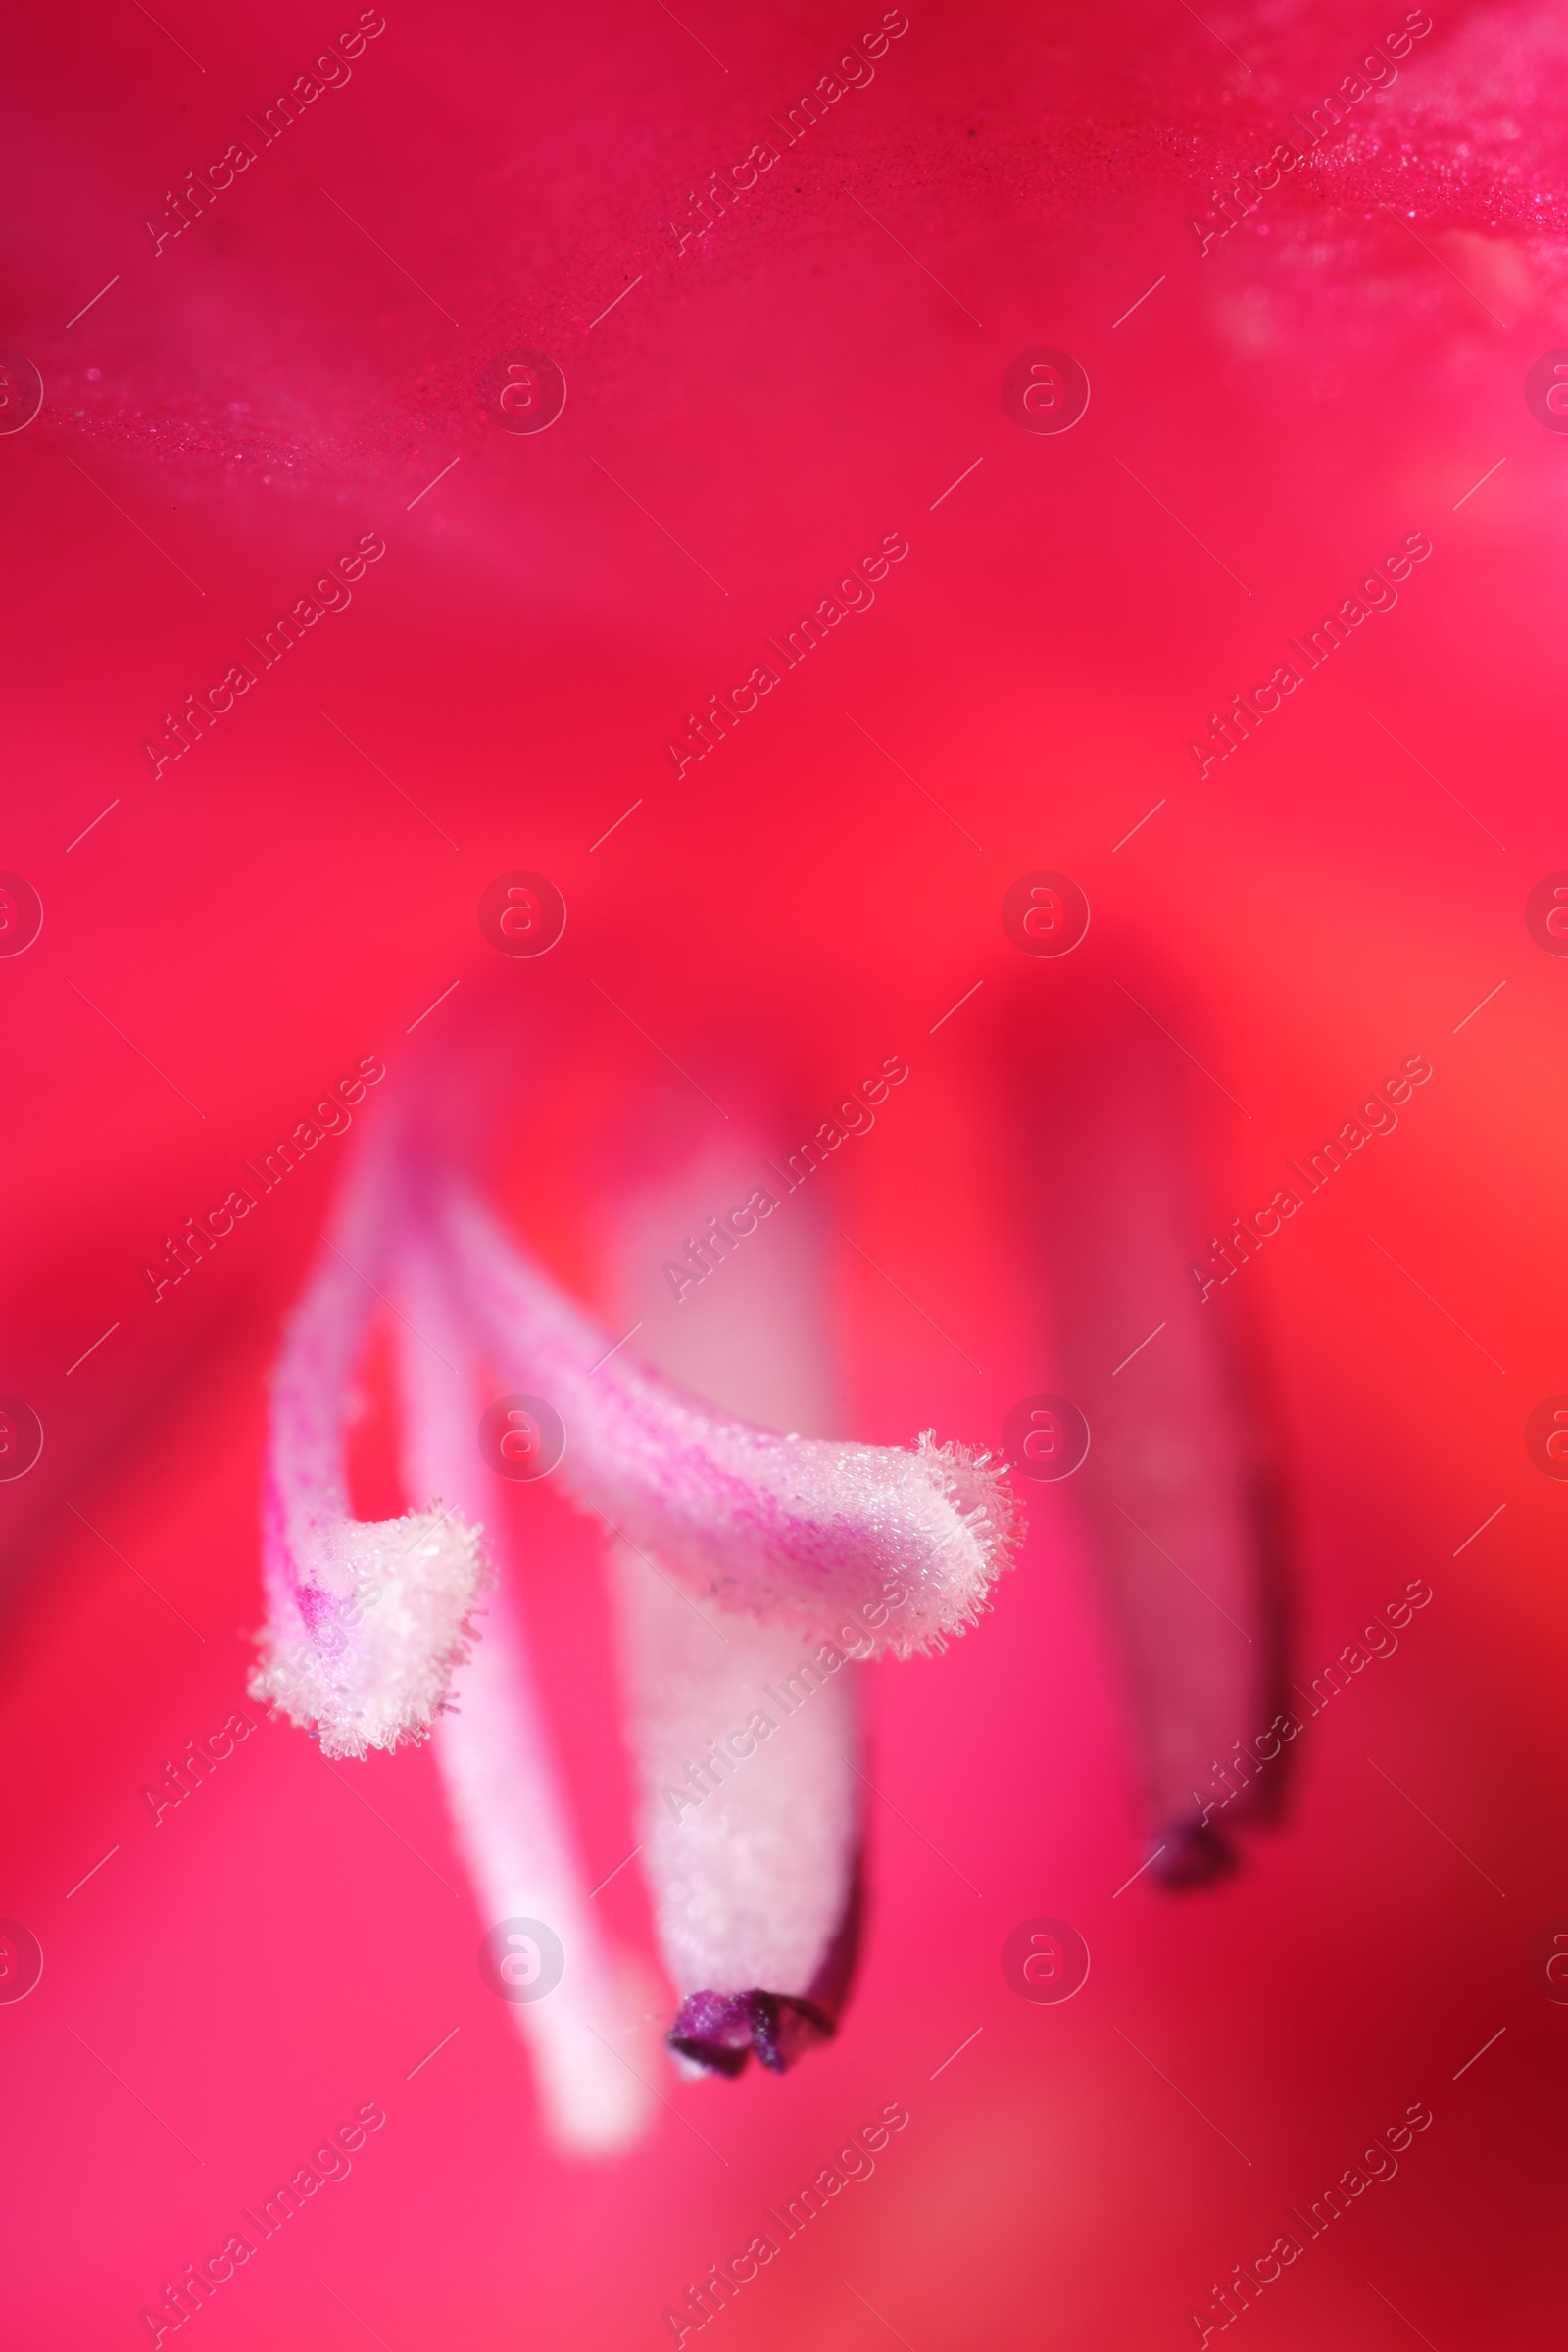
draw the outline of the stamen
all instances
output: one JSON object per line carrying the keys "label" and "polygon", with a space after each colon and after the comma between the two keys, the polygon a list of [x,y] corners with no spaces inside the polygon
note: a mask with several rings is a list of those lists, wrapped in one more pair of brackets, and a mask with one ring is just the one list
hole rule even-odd
{"label": "stamen", "polygon": [[362,1160],[347,1185],[335,1226],[289,1325],[273,1379],[270,1458],[262,1539],[270,1617],[249,1691],[318,1734],[324,1756],[353,1758],[426,1737],[469,1642],[469,1615],[487,1573],[477,1535],[453,1512],[425,1512],[387,1522],[356,1522],[349,1506],[343,1438],[350,1383],[390,1250],[392,1152],[384,1147]]}
{"label": "stamen", "polygon": [[[856,1956],[861,1800],[855,1657],[870,1653],[871,1634],[847,1611],[827,1641],[814,1641],[790,1624],[764,1624],[688,1596],[647,1556],[618,1542],[611,1548],[631,1749],[639,1777],[638,1836],[662,1956],[681,1999],[665,2040],[680,2073],[740,2073],[751,2054],[776,2072],[835,2031]],[[819,1214],[807,1204],[704,1297],[699,1314],[659,1303],[659,1232],[688,1226],[704,1199],[729,1196],[761,1152],[737,1135],[729,1152],[687,1165],[670,1186],[618,1208],[613,1245],[625,1324],[645,1316],[642,1344],[662,1371],[760,1419],[821,1427],[834,1410],[830,1273]]]}
{"label": "stamen", "polygon": [[719,1606],[829,1637],[848,1611],[860,1611],[874,1652],[906,1656],[932,1648],[976,1621],[1022,1533],[1014,1500],[993,1456],[923,1434],[913,1451],[774,1433],[722,1412],[641,1367],[629,1347],[605,1360],[612,1337],[568,1301],[523,1255],[495,1218],[471,1196],[452,1197],[445,1221],[457,1264],[486,1326],[498,1368],[518,1390],[545,1396],[566,1425],[566,1450],[558,1476],[576,1497]]}
{"label": "stamen", "polygon": [[[559,1937],[566,1959],[561,1980],[546,1996],[508,2004],[537,2072],[546,2126],[559,2146],[579,2156],[612,2153],[633,2143],[652,2117],[653,2102],[638,2074],[618,2053],[622,2016],[634,2003],[621,1996],[592,1910],[519,1615],[502,1584],[486,1596],[473,1652],[456,1670],[451,1703],[435,1724],[434,1748],[460,1846],[484,1923],[541,1921]],[[456,1503],[474,1525],[487,1504],[474,1432],[481,1404],[473,1347],[436,1262],[416,1245],[397,1268],[399,1374],[404,1412],[407,1491]]]}

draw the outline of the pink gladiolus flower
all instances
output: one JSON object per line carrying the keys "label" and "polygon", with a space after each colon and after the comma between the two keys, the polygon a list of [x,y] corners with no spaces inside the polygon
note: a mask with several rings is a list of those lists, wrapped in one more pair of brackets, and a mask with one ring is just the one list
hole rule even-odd
{"label": "pink gladiolus flower", "polygon": [[[1543,2],[826,8],[208,10],[88,5],[21,15],[6,52],[15,217],[0,354],[10,777],[0,889],[6,1076],[0,2017],[12,2152],[4,2337],[29,2349],[261,2347],[863,2343],[1149,2346],[1247,2343],[1534,2342],[1559,2323],[1544,2071],[1565,2017],[1560,1837],[1565,1242],[1555,1123],[1568,953],[1560,765],[1562,462],[1568,457],[1568,31]],[[557,946],[494,921],[523,868],[570,911]],[[1071,950],[1034,887],[1050,868],[1094,916]]]}

